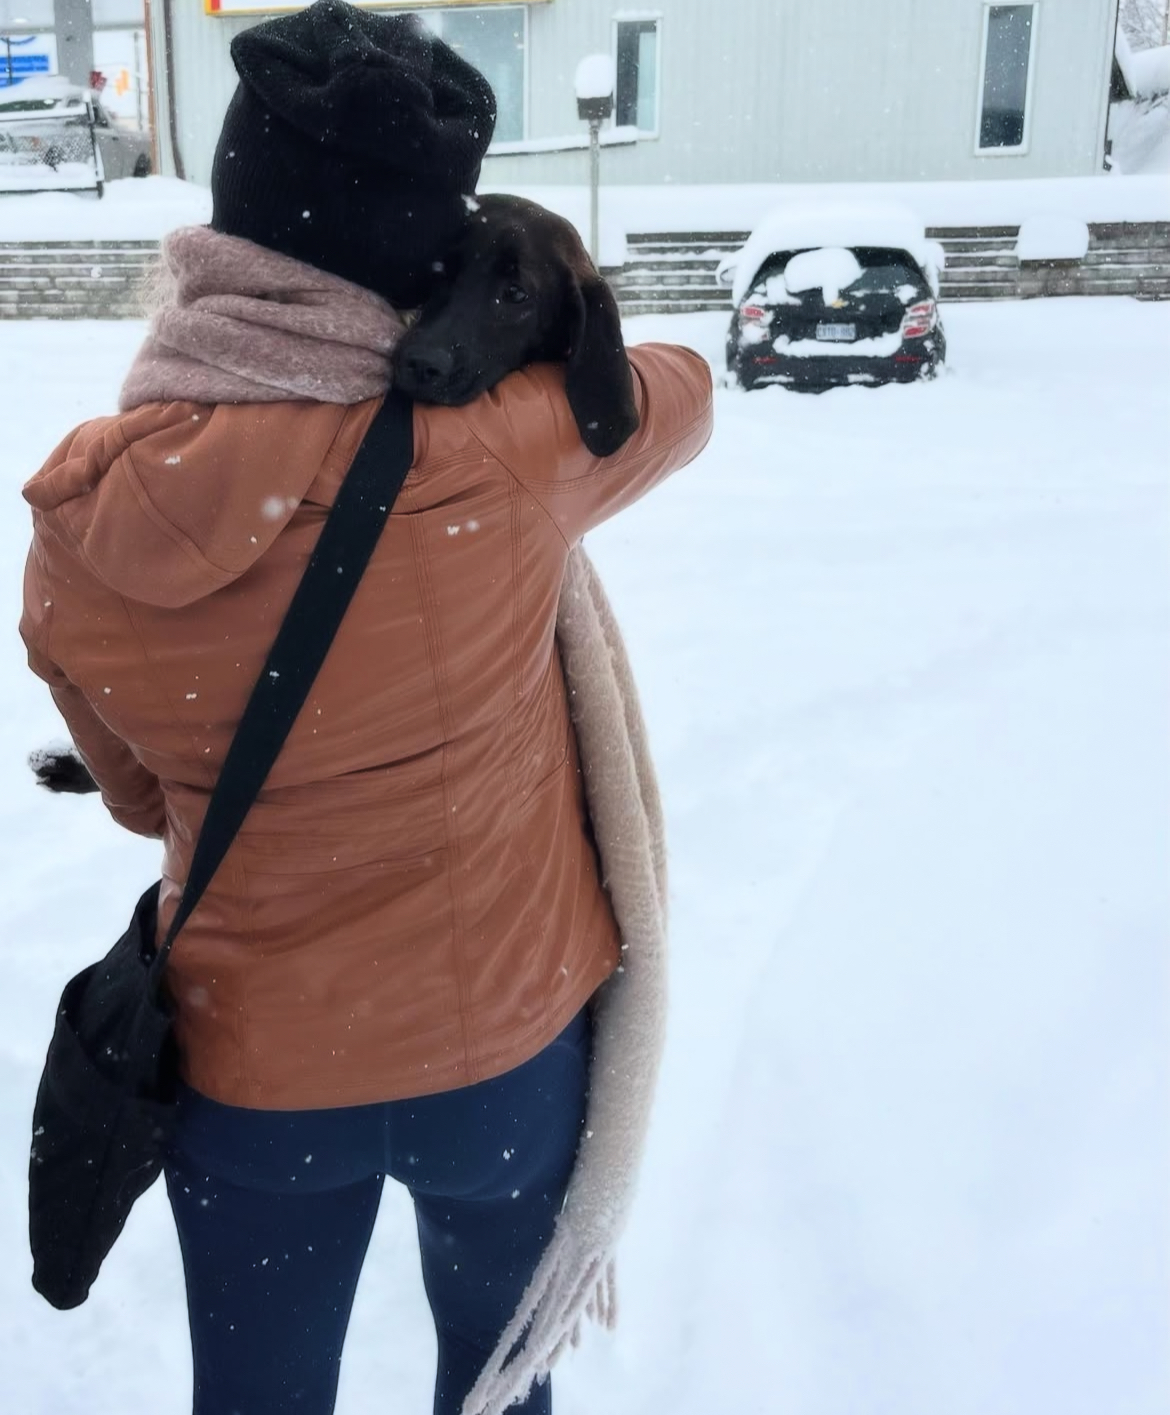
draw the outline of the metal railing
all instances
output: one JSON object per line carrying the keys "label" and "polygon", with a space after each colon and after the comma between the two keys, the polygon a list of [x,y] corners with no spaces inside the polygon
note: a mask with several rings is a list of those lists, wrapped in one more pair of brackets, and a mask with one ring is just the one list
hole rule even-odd
{"label": "metal railing", "polygon": [[31,114],[7,117],[0,125],[0,192],[68,190],[101,190],[104,177],[100,153],[90,124],[83,118],[59,118]]}

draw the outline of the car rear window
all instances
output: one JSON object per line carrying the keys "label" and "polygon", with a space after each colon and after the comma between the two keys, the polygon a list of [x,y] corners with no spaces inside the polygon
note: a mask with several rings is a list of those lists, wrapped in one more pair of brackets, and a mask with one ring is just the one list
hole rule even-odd
{"label": "car rear window", "polygon": [[[847,288],[851,294],[895,293],[900,295],[921,292],[927,288],[923,274],[908,253],[882,248],[864,248],[851,248],[863,270],[862,276]],[[771,304],[797,302],[787,293],[781,278],[790,259],[804,251],[792,251],[777,254],[764,263],[753,282],[751,298]]]}
{"label": "car rear window", "polygon": [[861,293],[894,292],[907,285],[914,285],[917,289],[925,286],[924,276],[911,258],[904,253],[881,249],[870,249],[862,248],[854,251],[863,269],[863,276],[849,289]]}

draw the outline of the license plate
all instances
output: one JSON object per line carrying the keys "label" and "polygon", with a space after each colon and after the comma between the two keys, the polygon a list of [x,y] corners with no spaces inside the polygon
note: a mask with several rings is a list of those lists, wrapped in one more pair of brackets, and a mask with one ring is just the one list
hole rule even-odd
{"label": "license plate", "polygon": [[856,325],[852,323],[819,323],[816,329],[816,336],[817,340],[830,341],[851,342],[856,339]]}

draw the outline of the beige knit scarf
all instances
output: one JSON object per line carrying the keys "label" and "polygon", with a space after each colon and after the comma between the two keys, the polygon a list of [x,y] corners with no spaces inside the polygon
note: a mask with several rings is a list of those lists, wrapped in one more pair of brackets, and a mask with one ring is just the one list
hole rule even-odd
{"label": "beige knit scarf", "polygon": [[[524,1398],[570,1344],[577,1344],[585,1315],[611,1328],[616,1320],[614,1251],[628,1214],[644,1145],[663,1041],[666,997],[666,864],[661,807],[633,677],[615,617],[593,566],[580,546],[570,554],[559,602],[557,632],[592,824],[622,942],[622,965],[593,999],[594,1042],[585,1133],[557,1227],[520,1306],[463,1407],[463,1415],[498,1415]],[[354,404],[382,394],[390,383],[390,354],[405,326],[396,312],[376,295],[264,248],[199,227],[175,231],[165,241],[150,333],[129,372],[119,399],[123,411],[152,401],[265,402],[299,399]]]}

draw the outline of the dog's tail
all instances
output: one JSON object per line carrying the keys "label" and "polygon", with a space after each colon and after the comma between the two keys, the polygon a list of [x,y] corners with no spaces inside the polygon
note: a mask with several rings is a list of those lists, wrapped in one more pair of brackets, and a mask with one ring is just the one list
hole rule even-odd
{"label": "dog's tail", "polygon": [[74,748],[46,748],[31,753],[28,760],[39,785],[55,793],[87,794],[100,790],[83,761]]}

